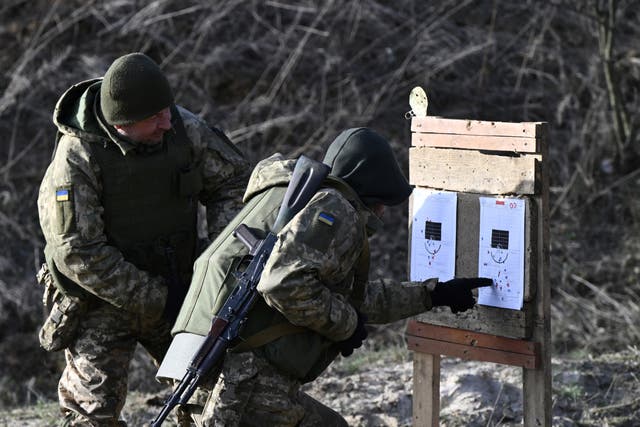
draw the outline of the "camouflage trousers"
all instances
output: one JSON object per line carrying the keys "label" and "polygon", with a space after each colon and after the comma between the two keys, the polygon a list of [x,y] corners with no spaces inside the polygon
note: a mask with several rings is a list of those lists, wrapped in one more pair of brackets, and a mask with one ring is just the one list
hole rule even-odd
{"label": "camouflage trousers", "polygon": [[215,387],[201,407],[192,409],[192,418],[198,427],[243,426],[259,426],[342,427],[348,425],[343,417],[339,414],[301,391],[299,381],[279,371],[268,362],[251,352],[227,355],[221,376]]}
{"label": "camouflage trousers", "polygon": [[166,352],[171,341],[169,324],[165,320],[148,321],[134,314],[122,311],[104,302],[89,310],[80,321],[76,338],[65,351],[66,366],[59,382],[58,393],[61,410],[68,426],[123,426],[127,424],[119,420],[119,415],[125,403],[127,388],[129,365],[138,342],[148,351],[155,361],[160,361]]}

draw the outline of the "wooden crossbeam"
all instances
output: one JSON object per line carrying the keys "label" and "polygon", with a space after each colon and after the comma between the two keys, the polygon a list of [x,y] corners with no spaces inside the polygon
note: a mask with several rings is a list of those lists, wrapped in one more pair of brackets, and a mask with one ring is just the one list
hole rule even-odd
{"label": "wooden crossbeam", "polygon": [[[445,326],[467,330],[474,330],[481,333],[498,335],[516,339],[528,339],[531,337],[533,325],[533,318],[530,304],[525,303],[523,310],[506,310],[501,308],[481,305],[476,305],[473,310],[468,310],[462,313],[453,314],[448,307],[438,307],[414,317],[417,321],[427,323],[434,325]],[[466,277],[473,277],[472,274]]]}
{"label": "wooden crossbeam", "polygon": [[518,137],[512,136],[478,135],[444,134],[442,133],[412,133],[412,137],[411,142],[413,147],[438,147],[442,148],[475,149],[493,151],[510,151],[522,153],[534,153],[538,151],[539,147],[539,140],[535,138]]}
{"label": "wooden crossbeam", "polygon": [[505,136],[531,138],[542,138],[546,137],[546,124],[539,122],[521,122],[517,123],[507,122],[488,121],[457,119],[450,119],[432,116],[425,117],[413,117],[411,123],[411,131],[419,133],[437,133],[467,135],[474,135]]}
{"label": "wooden crossbeam", "polygon": [[406,335],[409,348],[417,352],[438,355],[446,355],[471,360],[477,360],[524,367],[530,369],[536,369],[539,365],[539,345],[534,342],[509,338],[423,323],[415,321],[410,321],[407,326]]}
{"label": "wooden crossbeam", "polygon": [[532,355],[536,355],[536,344],[530,341],[518,339],[512,339],[490,334],[481,333],[454,328],[430,324],[414,321],[410,321],[407,326],[406,333],[411,335],[470,346],[479,347]]}
{"label": "wooden crossbeam", "polygon": [[536,193],[536,175],[539,156],[535,155],[507,156],[486,154],[478,151],[423,147],[411,147],[409,155],[410,184],[453,191],[489,194],[515,194],[528,195]]}

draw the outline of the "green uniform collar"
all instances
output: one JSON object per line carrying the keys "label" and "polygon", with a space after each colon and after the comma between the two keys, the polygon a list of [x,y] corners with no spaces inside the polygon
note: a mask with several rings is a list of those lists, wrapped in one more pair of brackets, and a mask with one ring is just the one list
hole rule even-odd
{"label": "green uniform collar", "polygon": [[[136,142],[118,133],[113,126],[107,124],[101,112],[99,95],[102,82],[102,79],[92,79],[75,84],[63,94],[56,105],[53,120],[60,132],[91,142],[97,142],[103,144],[113,142],[124,155],[133,152],[141,152],[156,151],[162,144],[152,146]],[[172,118],[172,124],[178,118]],[[172,113],[176,110],[174,106]]]}
{"label": "green uniform collar", "polygon": [[[134,152],[139,153],[152,153],[160,150],[165,142],[154,144],[146,144],[134,141],[118,132],[115,127],[107,123],[100,109],[100,104],[99,93],[95,96],[93,109],[94,115],[97,119],[103,133],[107,135],[112,142],[116,144],[124,155]],[[177,113],[176,109],[173,105],[171,109],[173,117],[171,121],[173,126],[177,119],[176,115]],[[165,139],[169,132],[175,132],[174,127],[165,134]]]}

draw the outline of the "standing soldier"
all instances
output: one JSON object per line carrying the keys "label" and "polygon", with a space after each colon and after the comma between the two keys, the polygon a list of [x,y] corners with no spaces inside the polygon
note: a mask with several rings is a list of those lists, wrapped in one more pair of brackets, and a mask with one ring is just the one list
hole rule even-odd
{"label": "standing soldier", "polygon": [[114,426],[126,424],[118,419],[126,398],[128,367],[138,341],[156,361],[162,358],[171,340],[169,332],[188,289],[198,245],[197,224],[198,201],[206,207],[209,238],[214,238],[237,213],[246,183],[248,165],[240,152],[221,131],[209,127],[191,112],[175,104],[167,78],[155,62],[142,53],[133,53],[115,59],[103,78],[78,83],[65,92],[57,103],[53,119],[59,131],[55,154],[41,185],[38,201],[40,221],[46,241],[44,266],[38,277],[46,285],[45,298],[51,312],[40,333],[41,344],[48,350],[65,349],[66,365],[58,386],[61,410],[68,425]]}
{"label": "standing soldier", "polygon": [[[298,214],[277,233],[278,239],[265,266],[257,288],[262,297],[250,312],[240,342],[224,360],[221,375],[203,408],[191,407],[193,417],[199,425],[282,426],[343,426],[347,424],[339,414],[299,390],[301,384],[315,379],[340,354],[348,357],[367,337],[365,323],[385,323],[411,316],[441,305],[449,306],[454,312],[470,309],[476,304],[470,287],[491,285],[491,279],[455,279],[441,284],[436,278],[416,283],[402,283],[396,280],[368,280],[369,262],[368,238],[381,226],[385,206],[397,205],[407,199],[412,190],[399,168],[387,140],[368,128],[358,128],[343,131],[329,147],[323,162],[331,167],[331,172],[324,185]],[[192,285],[174,327],[175,339],[160,368],[180,380],[189,356],[180,343],[199,342],[197,337],[207,334],[213,314],[234,282],[234,267],[240,265],[247,250],[231,233],[240,222],[255,230],[267,230],[273,226],[295,163],[276,154],[258,164],[252,174],[244,198],[246,206],[196,262]]]}

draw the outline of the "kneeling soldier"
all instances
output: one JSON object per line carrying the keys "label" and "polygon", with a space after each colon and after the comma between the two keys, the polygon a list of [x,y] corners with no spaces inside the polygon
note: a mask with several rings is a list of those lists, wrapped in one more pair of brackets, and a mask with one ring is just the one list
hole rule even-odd
{"label": "kneeling soldier", "polygon": [[[385,323],[415,315],[438,305],[448,305],[455,312],[472,308],[476,304],[470,287],[490,285],[491,279],[456,279],[442,284],[435,278],[419,283],[400,283],[394,280],[368,281],[369,259],[368,239],[381,225],[385,206],[397,205],[407,199],[412,190],[400,169],[387,140],[367,127],[343,131],[329,147],[323,162],[332,168],[323,186],[300,212],[277,233],[278,240],[266,264],[257,288],[262,297],[250,313],[239,344],[225,358],[219,380],[215,383],[202,409],[191,411],[197,425],[314,426],[344,426],[347,422],[337,413],[299,390],[301,384],[314,380],[340,354],[348,356],[361,345],[367,334],[364,323]],[[159,373],[166,376],[172,361],[190,340],[207,334],[212,317],[234,283],[234,273],[248,251],[243,244],[233,237],[233,229],[242,223],[254,230],[271,231],[296,162],[275,155],[260,162],[253,172],[244,199],[245,207],[196,262],[191,288],[172,331],[176,336]],[[173,376],[180,379],[185,370],[177,369]]]}

